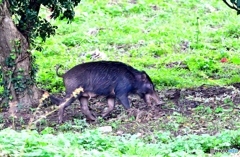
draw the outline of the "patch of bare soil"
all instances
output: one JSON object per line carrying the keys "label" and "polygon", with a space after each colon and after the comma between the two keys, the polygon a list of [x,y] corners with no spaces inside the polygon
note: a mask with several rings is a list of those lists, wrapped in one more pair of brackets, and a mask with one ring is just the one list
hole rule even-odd
{"label": "patch of bare soil", "polygon": [[[129,133],[134,134],[134,133],[149,134],[156,130],[161,131],[170,131],[175,135],[192,133],[197,134],[209,133],[214,134],[224,129],[240,129],[240,83],[236,83],[231,86],[222,87],[218,86],[210,86],[204,85],[197,88],[183,89],[173,89],[163,90],[158,93],[163,102],[163,104],[148,106],[137,96],[131,96],[129,97],[132,104],[132,108],[126,112],[118,102],[113,112],[104,120],[100,119],[95,122],[89,122],[91,127],[96,127],[108,125],[113,126],[113,131],[117,134]],[[35,112],[36,108],[26,109],[16,113],[15,118],[9,115],[7,110],[0,112],[0,129],[8,127],[12,127],[16,129],[28,128],[30,119],[35,113],[35,117],[39,118],[55,109],[53,107],[42,108],[37,112]],[[36,124],[36,129],[41,130],[48,126],[57,129],[67,124],[72,124],[65,129],[73,130],[71,126],[84,125],[84,123],[78,123],[75,121],[84,119],[78,100],[75,103],[66,109],[64,116],[64,123],[60,125],[57,123],[58,119],[57,112],[54,112],[46,117],[42,117],[43,119]],[[99,114],[107,107],[105,98],[101,97],[99,98],[90,100],[90,109],[97,114]]]}

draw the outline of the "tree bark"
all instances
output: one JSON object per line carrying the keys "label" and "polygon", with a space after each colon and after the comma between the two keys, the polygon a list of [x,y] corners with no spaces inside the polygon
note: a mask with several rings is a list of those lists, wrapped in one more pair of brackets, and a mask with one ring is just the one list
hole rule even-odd
{"label": "tree bark", "polygon": [[9,94],[7,95],[0,96],[0,105],[11,102],[17,102],[18,106],[28,107],[34,104],[37,104],[40,97],[41,93],[34,83],[34,79],[31,75],[32,65],[31,53],[27,50],[29,49],[29,44],[26,39],[18,30],[12,20],[10,13],[8,9],[7,1],[2,1],[2,4],[0,1],[0,63],[1,67],[0,69],[2,73],[2,80],[4,83],[4,90],[7,90]]}

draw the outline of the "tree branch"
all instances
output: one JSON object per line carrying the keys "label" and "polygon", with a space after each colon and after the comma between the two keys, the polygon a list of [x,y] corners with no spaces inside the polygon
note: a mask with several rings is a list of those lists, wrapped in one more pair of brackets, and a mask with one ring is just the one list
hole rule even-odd
{"label": "tree branch", "polygon": [[[29,34],[34,27],[34,25],[33,20],[35,20],[35,19],[31,20],[30,22],[28,18],[27,20],[25,13],[24,15],[23,13],[20,19],[21,23],[19,24],[18,29],[25,37],[29,42]],[[38,16],[40,9],[41,3],[40,3],[36,0],[31,0],[29,4],[28,9],[37,13],[37,14],[36,18],[38,18]],[[25,27],[22,25],[26,24],[27,26],[27,28],[25,29],[21,29]]]}
{"label": "tree branch", "polygon": [[226,4],[226,5],[232,9],[237,10],[235,11],[239,11],[237,7],[233,6],[232,6],[225,0],[222,1]]}

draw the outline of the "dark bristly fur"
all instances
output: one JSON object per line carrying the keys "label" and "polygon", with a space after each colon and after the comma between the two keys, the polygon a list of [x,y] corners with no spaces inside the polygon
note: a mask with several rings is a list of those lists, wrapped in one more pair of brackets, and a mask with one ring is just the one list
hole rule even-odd
{"label": "dark bristly fur", "polygon": [[[82,112],[86,115],[88,119],[92,120],[96,119],[89,110],[87,106],[87,98],[99,95],[106,96],[108,100],[109,110],[102,115],[104,116],[108,115],[114,107],[115,103],[115,98],[118,98],[126,110],[130,108],[128,97],[129,93],[138,94],[142,98],[148,103],[150,103],[149,97],[153,98],[157,102],[159,102],[159,99],[156,93],[152,82],[149,76],[143,71],[139,71],[130,66],[120,62],[112,61],[98,61],[96,62],[91,62],[80,64],[74,67],[68,71],[63,75],[64,84],[66,89],[66,97],[64,100],[50,96],[53,103],[59,104],[69,98],[73,91],[81,86],[85,91],[79,95],[78,98],[80,100],[82,107]],[[62,116],[64,108],[70,105],[76,98],[70,98],[70,100],[60,109],[59,114],[59,118],[62,122]]]}

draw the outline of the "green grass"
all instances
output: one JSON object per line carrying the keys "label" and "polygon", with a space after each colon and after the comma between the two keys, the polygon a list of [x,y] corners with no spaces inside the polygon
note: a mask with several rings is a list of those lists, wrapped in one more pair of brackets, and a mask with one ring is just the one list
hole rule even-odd
{"label": "green grass", "polygon": [[73,156],[138,156],[146,157],[151,156],[204,156],[208,154],[222,150],[224,153],[214,153],[215,156],[229,155],[228,149],[234,149],[237,154],[240,143],[240,131],[226,131],[215,136],[206,135],[193,135],[173,137],[168,133],[157,132],[154,136],[155,142],[149,143],[141,139],[139,139],[137,135],[131,136],[127,135],[121,136],[105,135],[96,130],[91,130],[81,133],[76,133],[70,132],[54,134],[53,129],[47,128],[40,133],[35,132],[37,131],[24,130],[17,132],[10,129],[7,129],[0,131],[0,155],[21,156],[64,156],[68,157]]}
{"label": "green grass", "polygon": [[[59,64],[63,64],[66,71],[77,64],[88,61],[105,59],[106,60],[118,60],[129,64],[140,70],[146,70],[158,88],[172,88],[195,87],[204,84],[215,84],[225,85],[240,81],[239,73],[240,75],[239,66],[240,62],[238,38],[239,38],[239,27],[240,23],[235,11],[231,10],[221,1],[214,0],[210,2],[205,0],[193,1],[188,0],[172,1],[174,2],[160,0],[156,1],[147,0],[138,2],[134,4],[127,1],[119,1],[119,2],[103,0],[104,1],[83,1],[76,9],[76,16],[74,21],[68,25],[66,21],[51,21],[54,25],[58,26],[57,34],[46,41],[47,42],[40,45],[43,47],[42,52],[34,50],[33,53],[37,58],[37,63],[39,67],[37,78],[38,83],[44,88],[53,92],[59,92],[63,90],[63,86],[60,78],[56,77],[54,65]],[[187,65],[188,69],[175,66],[169,68],[165,66],[175,62],[179,62]],[[98,50],[105,55],[105,57],[95,58],[91,58],[91,52]],[[226,69],[231,65],[231,70],[230,74],[226,76]],[[221,62],[221,58],[228,58],[226,63]]]}

